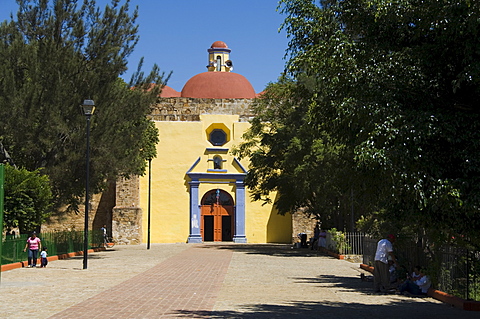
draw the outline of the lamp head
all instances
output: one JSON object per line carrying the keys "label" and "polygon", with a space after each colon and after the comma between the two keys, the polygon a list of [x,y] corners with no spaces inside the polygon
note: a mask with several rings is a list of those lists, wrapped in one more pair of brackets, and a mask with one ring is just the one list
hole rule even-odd
{"label": "lamp head", "polygon": [[94,112],[95,108],[95,104],[93,100],[84,100],[84,101],[82,105],[83,112],[85,116],[91,116]]}

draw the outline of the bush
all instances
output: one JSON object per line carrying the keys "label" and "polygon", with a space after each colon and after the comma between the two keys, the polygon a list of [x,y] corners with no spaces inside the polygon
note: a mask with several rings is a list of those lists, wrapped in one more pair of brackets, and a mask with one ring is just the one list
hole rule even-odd
{"label": "bush", "polygon": [[339,231],[335,228],[333,228],[328,231],[331,235],[331,240],[334,244],[334,246],[333,247],[329,247],[330,249],[337,253],[344,254],[347,250],[351,249],[347,241],[346,236],[343,232]]}
{"label": "bush", "polygon": [[30,171],[23,168],[17,169],[9,165],[5,165],[4,196],[4,227],[9,228],[19,227],[21,233],[27,233],[39,227],[51,213],[50,209],[52,205],[52,201],[53,197],[48,176],[40,174],[40,170]]}

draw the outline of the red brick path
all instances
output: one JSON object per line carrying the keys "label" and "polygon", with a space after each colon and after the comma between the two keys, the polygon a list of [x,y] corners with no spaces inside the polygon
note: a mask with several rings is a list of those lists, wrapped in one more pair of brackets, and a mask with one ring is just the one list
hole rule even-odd
{"label": "red brick path", "polygon": [[212,310],[226,274],[233,254],[231,250],[224,250],[202,245],[196,245],[162,262],[149,270],[130,279],[87,300],[69,308],[51,317],[56,318],[165,318],[183,317],[182,310],[190,313],[189,317],[193,317],[195,312],[204,313]]}

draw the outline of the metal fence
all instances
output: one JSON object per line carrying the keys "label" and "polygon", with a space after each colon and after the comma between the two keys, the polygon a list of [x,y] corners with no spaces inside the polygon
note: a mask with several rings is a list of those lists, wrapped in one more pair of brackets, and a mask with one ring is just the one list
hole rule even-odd
{"label": "metal fence", "polygon": [[[419,265],[425,267],[429,264],[432,257],[430,253],[410,238],[397,238],[394,248],[395,255],[398,262],[406,272],[411,272],[415,266]],[[373,266],[378,239],[369,237],[364,239],[364,246],[363,263],[369,265]]]}
{"label": "metal fence", "polygon": [[[426,268],[427,274],[431,277],[435,289],[469,300],[475,300],[480,301],[480,252],[466,249],[449,245],[444,245],[433,252],[423,247],[410,238],[398,238],[394,247],[394,251],[400,266],[400,270],[405,274],[412,271],[413,267],[418,265]],[[369,265],[374,265],[374,258],[378,239],[366,237],[363,240],[363,263]]]}
{"label": "metal fence", "polygon": [[452,246],[444,246],[442,249],[437,268],[438,278],[436,278],[440,290],[445,291],[468,300],[475,300],[480,301],[480,252]]}
{"label": "metal fence", "polygon": [[363,233],[359,232],[337,232],[337,234],[332,234],[332,232],[327,232],[326,241],[326,247],[330,250],[343,255],[363,255],[364,245],[364,240],[369,237]]}
{"label": "metal fence", "polygon": [[373,266],[377,243],[378,240],[370,237],[365,237],[363,241],[363,264],[370,265],[368,266]]}
{"label": "metal fence", "polygon": [[2,253],[1,264],[7,264],[23,260],[26,260],[26,253],[22,252],[26,244],[27,235],[21,235],[17,237],[7,236],[2,242]]}
{"label": "metal fence", "polygon": [[[83,247],[84,235],[83,231],[66,231],[64,232],[41,233],[37,235],[41,239],[42,247],[47,247],[49,256],[57,255],[79,251],[83,251]],[[28,234],[15,237],[11,236],[6,236],[2,241],[2,253],[1,264],[8,264],[27,260],[27,253],[23,251],[25,247]],[[100,231],[89,231],[89,248],[101,247],[103,239],[103,233]]]}

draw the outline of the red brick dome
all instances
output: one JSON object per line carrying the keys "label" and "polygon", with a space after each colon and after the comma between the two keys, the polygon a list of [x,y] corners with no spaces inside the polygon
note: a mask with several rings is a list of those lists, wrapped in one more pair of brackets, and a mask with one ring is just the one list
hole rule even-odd
{"label": "red brick dome", "polygon": [[250,99],[256,97],[256,94],[250,82],[243,76],[239,74],[230,72],[205,72],[196,75],[189,80],[182,89],[181,94],[182,97],[197,98],[214,98],[218,99],[241,98],[246,98]]}
{"label": "red brick dome", "polygon": [[164,86],[161,92],[160,97],[166,97],[164,98],[171,97],[179,97],[181,96],[181,92],[179,92],[168,86]]}
{"label": "red brick dome", "polygon": [[227,44],[225,42],[221,41],[215,41],[211,46],[211,48],[228,48]]}

